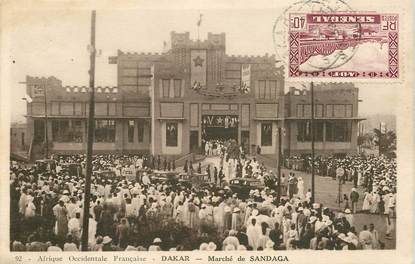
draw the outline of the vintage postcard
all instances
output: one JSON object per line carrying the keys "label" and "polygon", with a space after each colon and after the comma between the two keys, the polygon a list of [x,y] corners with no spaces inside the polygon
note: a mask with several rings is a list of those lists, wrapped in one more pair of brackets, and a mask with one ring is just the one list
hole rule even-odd
{"label": "vintage postcard", "polygon": [[105,263],[345,263],[412,263],[414,259],[413,207],[414,173],[413,72],[413,7],[410,1],[323,0],[255,1],[59,1],[2,1],[0,38],[1,72],[1,192],[0,263],[14,264]]}

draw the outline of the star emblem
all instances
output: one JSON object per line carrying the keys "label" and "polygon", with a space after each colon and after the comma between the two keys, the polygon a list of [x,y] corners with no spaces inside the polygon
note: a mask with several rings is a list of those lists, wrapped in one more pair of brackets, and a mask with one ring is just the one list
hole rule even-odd
{"label": "star emblem", "polygon": [[194,60],[193,58],[194,66],[196,67],[198,66],[203,67],[203,65],[204,59],[203,59],[199,56],[197,56]]}
{"label": "star emblem", "polygon": [[217,118],[217,123],[220,124],[222,124],[223,119],[220,117]]}

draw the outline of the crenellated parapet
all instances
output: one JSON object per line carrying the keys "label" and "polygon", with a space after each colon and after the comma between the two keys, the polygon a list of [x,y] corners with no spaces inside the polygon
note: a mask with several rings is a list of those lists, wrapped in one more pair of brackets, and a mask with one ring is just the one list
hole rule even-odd
{"label": "crenellated parapet", "polygon": [[257,56],[237,55],[227,55],[226,57],[226,61],[228,62],[243,63],[262,64],[275,64],[276,60],[275,55],[269,55],[267,52],[265,55],[261,56]]}

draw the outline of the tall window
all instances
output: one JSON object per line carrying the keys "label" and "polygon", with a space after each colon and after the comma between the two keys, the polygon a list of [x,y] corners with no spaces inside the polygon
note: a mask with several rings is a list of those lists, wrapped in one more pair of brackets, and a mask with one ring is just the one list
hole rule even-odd
{"label": "tall window", "polygon": [[[310,118],[311,116],[311,104],[297,104],[297,117],[305,117]],[[314,107],[314,116],[317,117],[322,117],[323,115],[323,105],[321,104],[315,104]]]}
{"label": "tall window", "polygon": [[269,80],[270,92],[270,97],[268,98],[273,99],[275,99],[276,98],[278,94],[277,89],[277,81],[275,81],[271,80],[270,82]]}
{"label": "tall window", "polygon": [[337,105],[338,104],[334,105],[334,117],[345,117],[346,113],[345,108],[346,110],[345,105],[339,105],[341,104]]}
{"label": "tall window", "polygon": [[25,144],[25,134],[23,131],[21,134],[21,145],[24,146]]}
{"label": "tall window", "polygon": [[173,147],[178,146],[178,124],[176,123],[166,123],[166,146],[170,146]]}
{"label": "tall window", "polygon": [[142,120],[138,120],[137,124],[138,138],[138,142],[142,143],[144,140],[144,121]]}
{"label": "tall window", "polygon": [[56,142],[82,142],[83,138],[82,120],[53,120],[52,123],[52,140]]}
{"label": "tall window", "polygon": [[128,142],[132,143],[133,141],[134,143],[134,134],[135,124],[134,120],[128,120]]}
{"label": "tall window", "polygon": [[[307,120],[308,121],[297,121],[297,128],[298,132],[297,137],[297,141],[302,142],[307,142],[312,140],[311,127],[311,122]],[[323,127],[324,123],[321,121],[314,121],[314,130],[315,136],[314,134],[315,141],[320,142],[324,141],[323,140]]]}
{"label": "tall window", "polygon": [[175,79],[174,82],[174,96],[175,98],[180,97],[181,97],[182,83],[180,79]]}
{"label": "tall window", "polygon": [[115,120],[96,120],[95,123],[95,142],[109,142],[107,143],[115,142],[115,129],[116,131],[115,124]]}
{"label": "tall window", "polygon": [[272,146],[272,123],[270,122],[266,122],[268,123],[262,123],[261,126],[261,146]]}
{"label": "tall window", "polygon": [[162,87],[163,95],[161,95],[165,98],[169,97],[170,87],[170,80],[168,79],[163,79],[162,82]]}
{"label": "tall window", "polygon": [[326,141],[335,142],[350,142],[351,140],[351,136],[352,124],[350,120],[342,120],[338,121],[327,121],[326,124]]}
{"label": "tall window", "polygon": [[257,98],[264,99],[266,98],[266,82],[265,80],[261,80],[259,81],[258,81]]}

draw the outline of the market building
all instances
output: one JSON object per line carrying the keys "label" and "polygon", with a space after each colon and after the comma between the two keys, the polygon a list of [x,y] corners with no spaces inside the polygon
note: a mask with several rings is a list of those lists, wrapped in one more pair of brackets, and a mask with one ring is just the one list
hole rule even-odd
{"label": "market building", "polygon": [[[353,83],[330,83],[324,84],[314,85],[314,128],[315,154],[320,155],[343,154],[357,152],[357,143],[359,123],[363,119],[358,116],[359,89],[355,87]],[[311,95],[310,90],[302,90],[291,87],[285,96],[285,116],[284,120],[286,133],[285,134],[284,148],[287,155],[296,155],[304,153],[310,153],[311,147]]]}
{"label": "market building", "polygon": [[[170,47],[166,53],[130,53],[118,51],[117,55],[109,58],[109,62],[117,67],[117,87],[96,87],[96,111],[94,152],[147,153],[175,156],[180,156],[193,152],[201,151],[204,141],[212,139],[236,139],[248,152],[256,152],[259,146],[261,154],[275,156],[278,150],[277,135],[278,126],[284,128],[283,147],[285,153],[309,152],[309,129],[307,123],[310,105],[309,93],[293,89],[284,95],[284,70],[275,66],[276,60],[274,56],[235,56],[226,54],[225,33],[217,34],[208,33],[207,40],[191,40],[188,33],[171,32]],[[34,152],[40,153],[44,148],[45,137],[49,142],[50,153],[77,153],[86,151],[86,128],[88,112],[88,87],[64,86],[56,77],[40,78],[27,76],[27,93],[33,101],[27,103],[27,127]],[[316,122],[323,122],[318,128],[316,149],[324,153],[356,151],[358,112],[358,89],[351,84],[316,87]],[[342,128],[347,132],[339,132]]]}

